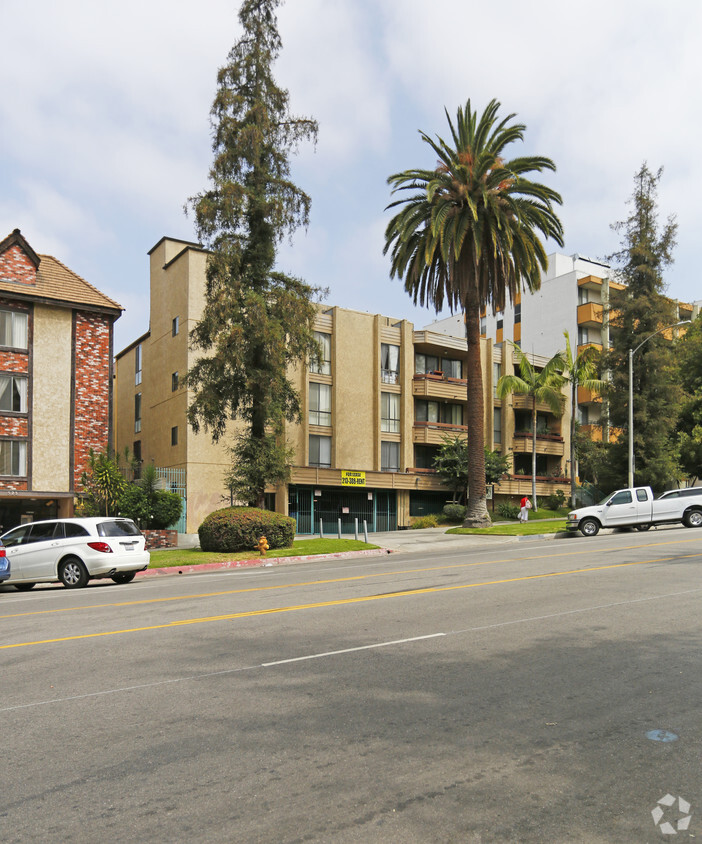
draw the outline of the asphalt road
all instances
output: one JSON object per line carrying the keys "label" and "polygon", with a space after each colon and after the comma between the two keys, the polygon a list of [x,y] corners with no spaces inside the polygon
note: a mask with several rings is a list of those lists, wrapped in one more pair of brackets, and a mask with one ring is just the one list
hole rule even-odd
{"label": "asphalt road", "polygon": [[124,587],[102,582],[78,591],[46,586],[25,594],[0,586],[0,841],[8,842],[571,842],[652,842],[702,836],[702,674],[701,667],[702,531],[678,529],[550,541],[532,540],[485,547],[137,581]]}

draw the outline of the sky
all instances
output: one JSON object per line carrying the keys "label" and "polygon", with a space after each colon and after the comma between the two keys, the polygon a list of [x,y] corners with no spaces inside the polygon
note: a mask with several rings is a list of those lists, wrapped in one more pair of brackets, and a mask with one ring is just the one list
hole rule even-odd
{"label": "sky", "polygon": [[[329,291],[326,303],[413,321],[420,328],[435,319],[434,312],[413,307],[399,280],[389,278],[389,258],[383,254],[390,174],[417,167],[433,168],[436,158],[419,133],[448,136],[445,108],[451,116],[469,99],[480,112],[493,97],[501,103],[500,115],[515,114],[526,127],[524,142],[509,148],[510,156],[539,153],[554,160],[558,172],[539,177],[563,196],[564,249],[549,241],[545,248],[602,260],[620,245],[610,224],[626,218],[635,174],[645,160],[652,171],[664,167],[659,189],[660,225],[673,213],[679,224],[674,264],[666,272],[667,294],[684,302],[702,299],[697,243],[702,227],[702,205],[691,187],[702,182],[702,160],[695,145],[702,126],[702,4],[697,0],[602,0],[573,4],[557,0],[503,0],[498,5],[458,0],[287,0],[277,14],[283,49],[273,71],[279,85],[289,90],[292,113],[319,121],[318,145],[302,148],[291,164],[294,181],[312,197],[311,223],[278,251],[279,268]],[[116,352],[148,330],[149,249],[165,235],[189,241],[196,240],[192,215],[183,213],[188,198],[207,188],[212,153],[209,115],[219,69],[240,34],[237,0],[1,0],[3,35],[0,73],[0,240],[18,227],[37,253],[53,255],[126,309],[115,325]]]}

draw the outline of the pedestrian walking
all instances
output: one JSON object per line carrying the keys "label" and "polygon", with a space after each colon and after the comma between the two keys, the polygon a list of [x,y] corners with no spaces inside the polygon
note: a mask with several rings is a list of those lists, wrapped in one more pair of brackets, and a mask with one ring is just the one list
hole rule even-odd
{"label": "pedestrian walking", "polygon": [[524,496],[520,502],[520,507],[519,522],[528,522],[528,512],[532,505],[530,500],[528,496]]}

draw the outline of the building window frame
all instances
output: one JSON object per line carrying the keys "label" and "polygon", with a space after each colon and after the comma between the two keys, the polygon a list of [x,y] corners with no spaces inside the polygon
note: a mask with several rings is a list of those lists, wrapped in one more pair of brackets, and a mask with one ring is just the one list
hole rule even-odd
{"label": "building window frame", "polygon": [[395,344],[381,343],[381,379],[382,383],[393,384],[399,383],[400,360],[400,346]]}
{"label": "building window frame", "polygon": [[28,377],[5,373],[0,375],[0,412],[7,413],[19,413],[26,414],[28,411]]}
{"label": "building window frame", "polygon": [[332,398],[330,385],[316,382],[309,383],[309,408],[308,412],[309,424],[326,427],[331,427],[332,414],[331,409],[331,404]]}
{"label": "building window frame", "polygon": [[134,395],[134,433],[141,433],[142,417],[142,395],[140,391]]}
{"label": "building window frame", "polygon": [[0,309],[0,345],[4,348],[28,349],[28,313],[21,311],[15,311],[7,309]]}
{"label": "building window frame", "polygon": [[179,438],[179,426],[175,426],[171,427],[171,446],[177,446]]}
{"label": "building window frame", "polygon": [[135,386],[141,385],[142,381],[142,345],[140,342],[135,348]]}
{"label": "building window frame", "polygon": [[400,395],[396,393],[381,392],[381,431],[387,433],[400,433]]}
{"label": "building window frame", "polygon": [[[27,442],[18,440],[6,439],[0,439],[0,475],[4,477],[27,477]],[[4,470],[9,468],[9,472]]]}
{"label": "building window frame", "polygon": [[331,468],[331,437],[323,435],[309,434],[309,458],[308,465],[311,467],[324,468]]}
{"label": "building window frame", "polygon": [[174,337],[178,335],[179,333],[179,316],[175,316],[172,320],[172,336]]}
{"label": "building window frame", "polygon": [[311,366],[310,371],[316,374],[331,375],[331,334],[325,332],[315,331],[313,333],[315,341],[320,345],[322,352],[322,358],[318,361],[313,362]]}
{"label": "building window frame", "polygon": [[171,380],[171,388],[172,392],[176,392],[179,388],[179,373],[180,372],[176,371],[172,373]]}
{"label": "building window frame", "polygon": [[400,472],[400,442],[381,441],[381,471],[388,472]]}

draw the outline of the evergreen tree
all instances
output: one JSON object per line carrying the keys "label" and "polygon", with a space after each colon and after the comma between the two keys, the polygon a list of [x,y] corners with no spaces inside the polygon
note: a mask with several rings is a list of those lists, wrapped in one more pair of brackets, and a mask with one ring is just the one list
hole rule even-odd
{"label": "evergreen tree", "polygon": [[316,140],[317,122],[289,115],[288,92],[276,86],[271,68],[281,48],[275,12],[281,0],[244,0],[238,16],[244,32],[218,74],[218,88],[211,111],[214,159],[210,172],[210,188],[189,200],[194,212],[198,239],[208,248],[206,302],[201,318],[191,333],[191,342],[201,355],[186,377],[193,394],[187,417],[195,432],[202,426],[218,441],[232,418],[243,422],[236,459],[249,461],[240,468],[251,490],[249,503],[262,506],[266,485],[286,480],[285,458],[276,460],[270,451],[280,449],[280,456],[287,454],[283,434],[284,421],[299,419],[300,399],[287,376],[288,367],[319,354],[312,331],[316,309],[313,300],[321,291],[275,269],[276,249],[281,240],[309,222],[310,198],[290,180],[290,157],[302,140]]}
{"label": "evergreen tree", "polygon": [[692,323],[679,344],[676,354],[681,381],[685,394],[678,423],[678,436],[680,463],[683,470],[690,480],[702,479],[702,318],[698,317]]}
{"label": "evergreen tree", "polygon": [[[623,485],[626,481],[628,456],[628,352],[659,330],[678,321],[674,303],[664,295],[663,271],[671,263],[677,227],[674,217],[669,217],[662,229],[658,224],[657,192],[662,170],[652,173],[645,162],[635,175],[633,195],[630,200],[631,214],[623,221],[613,224],[612,229],[621,235],[621,250],[608,257],[615,270],[615,278],[626,284],[626,289],[613,301],[610,319],[611,352],[605,356],[604,368],[611,373],[611,387],[609,391],[609,416],[612,427],[621,432],[608,450],[611,463]],[[633,398],[635,483],[652,485],[657,490],[666,488],[678,474],[677,447],[674,435],[681,397],[669,331],[653,337],[637,350],[633,360]]]}

